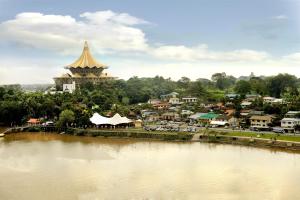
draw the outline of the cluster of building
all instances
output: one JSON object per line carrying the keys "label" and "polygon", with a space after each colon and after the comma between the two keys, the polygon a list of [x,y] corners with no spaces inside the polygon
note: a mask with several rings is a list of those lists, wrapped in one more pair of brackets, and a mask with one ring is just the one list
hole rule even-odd
{"label": "cluster of building", "polygon": [[278,116],[266,114],[262,111],[251,109],[252,103],[259,98],[266,104],[274,105],[275,104],[284,104],[285,102],[281,99],[270,97],[263,97],[259,95],[246,95],[245,99],[241,103],[242,108],[239,112],[239,115],[236,114],[236,111],[233,107],[233,100],[237,98],[239,94],[228,94],[224,96],[229,100],[225,103],[205,104],[198,103],[196,106],[201,107],[202,112],[198,112],[194,113],[192,110],[182,109],[194,106],[199,100],[195,97],[182,97],[180,98],[178,93],[173,92],[165,95],[161,95],[160,99],[151,99],[147,102],[152,105],[153,109],[151,110],[146,110],[142,111],[142,118],[147,122],[153,122],[165,120],[170,121],[179,121],[199,126],[208,127],[245,128],[250,128],[251,130],[268,131],[273,129],[273,127],[280,132],[294,132],[298,124],[300,127],[300,111],[290,111],[286,113],[283,119],[278,119]]}

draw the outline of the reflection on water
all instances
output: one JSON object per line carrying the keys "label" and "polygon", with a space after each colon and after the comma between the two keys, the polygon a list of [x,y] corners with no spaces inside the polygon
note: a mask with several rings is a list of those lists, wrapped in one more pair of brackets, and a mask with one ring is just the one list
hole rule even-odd
{"label": "reflection on water", "polygon": [[260,149],[237,146],[208,144],[202,143],[176,143],[140,140],[75,137],[62,135],[42,134],[18,134],[9,136],[0,140],[0,199],[134,199],[247,199],[300,199],[300,192],[298,188],[300,181],[300,154],[295,154],[283,152],[274,152],[264,149]]}

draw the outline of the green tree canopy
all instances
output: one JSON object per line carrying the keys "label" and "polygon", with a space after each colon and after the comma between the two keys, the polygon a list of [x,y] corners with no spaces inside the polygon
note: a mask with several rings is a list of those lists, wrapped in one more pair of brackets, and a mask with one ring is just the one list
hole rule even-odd
{"label": "green tree canopy", "polygon": [[58,126],[61,127],[67,126],[75,120],[75,115],[73,111],[69,110],[64,110],[60,113],[59,118],[59,119],[57,123]]}

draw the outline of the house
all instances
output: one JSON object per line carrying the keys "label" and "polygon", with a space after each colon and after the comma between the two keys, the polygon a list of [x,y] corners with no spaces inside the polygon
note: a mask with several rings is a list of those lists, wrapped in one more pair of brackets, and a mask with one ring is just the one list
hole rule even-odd
{"label": "house", "polygon": [[191,122],[197,122],[198,120],[201,116],[207,114],[205,113],[196,113],[191,115],[187,118],[189,118]]}
{"label": "house", "polygon": [[165,110],[169,108],[170,106],[171,105],[167,102],[159,102],[161,103],[153,104],[153,108],[159,110]]}
{"label": "house", "polygon": [[300,119],[298,118],[283,118],[281,121],[281,129],[282,127],[285,131],[289,132],[291,132],[289,131],[294,132],[295,128],[296,125],[300,125]]}
{"label": "house", "polygon": [[174,112],[165,112],[167,113],[163,113],[161,117],[162,120],[175,121],[175,120],[181,118],[178,116],[180,115]]}
{"label": "house", "polygon": [[252,115],[254,116],[250,117],[250,121],[251,125],[252,128],[263,129],[267,129],[269,128],[269,124],[271,124],[273,120],[273,116],[269,115],[262,115],[264,116],[258,115]]}
{"label": "house", "polygon": [[264,103],[277,104],[282,104],[284,102],[283,99],[280,99],[272,97],[263,97],[263,101]]}
{"label": "house", "polygon": [[153,121],[158,121],[159,119],[159,114],[155,112],[151,111],[145,111],[147,112],[143,112],[142,115],[142,116],[145,120],[146,121],[152,122]]}
{"label": "house", "polygon": [[247,94],[245,97],[246,100],[251,102],[257,100],[255,99],[261,98],[261,95],[257,94]]}
{"label": "house", "polygon": [[158,115],[158,113],[154,111],[144,110],[141,111],[142,118],[146,118],[151,115]]}
{"label": "house", "polygon": [[250,115],[248,114],[253,110],[242,110],[241,109],[240,114],[242,117],[246,117]]}
{"label": "house", "polygon": [[250,116],[257,115],[261,116],[264,115],[264,111],[250,110],[249,115]]}
{"label": "house", "polygon": [[147,103],[149,104],[153,104],[152,105],[161,103],[161,100],[159,99],[149,99]]}
{"label": "house", "polygon": [[182,102],[187,103],[196,103],[198,100],[198,98],[194,97],[183,97],[182,100]]}
{"label": "house", "polygon": [[193,114],[193,112],[189,110],[182,110],[181,113],[181,115],[185,116],[189,116]]}
{"label": "house", "polygon": [[180,102],[179,98],[175,97],[172,97],[169,99],[169,103],[173,105],[177,105],[181,103]]}
{"label": "house", "polygon": [[299,118],[298,115],[300,116],[300,111],[290,111],[286,113],[284,117],[287,118]]}
{"label": "house", "polygon": [[248,107],[252,105],[252,102],[248,101],[244,101],[240,104],[243,109]]}
{"label": "house", "polygon": [[171,98],[175,98],[179,96],[180,95],[176,92],[171,92],[171,93],[163,95],[160,96],[163,101],[167,101]]}
{"label": "house", "polygon": [[210,123],[210,121],[212,121],[216,119],[219,115],[220,114],[216,114],[212,112],[208,112],[210,113],[205,113],[205,114],[200,116],[198,120],[201,122],[206,123]]}
{"label": "house", "polygon": [[34,126],[32,125],[37,125],[41,123],[39,119],[35,118],[31,118],[27,121],[28,125]]}
{"label": "house", "polygon": [[300,125],[300,119],[299,114],[300,116],[300,111],[290,111],[286,113],[284,117],[281,121],[281,126],[285,131],[290,132],[290,131],[293,132],[295,131],[295,126]]}
{"label": "house", "polygon": [[271,103],[277,98],[266,96],[268,97],[263,97],[263,102],[266,103]]}

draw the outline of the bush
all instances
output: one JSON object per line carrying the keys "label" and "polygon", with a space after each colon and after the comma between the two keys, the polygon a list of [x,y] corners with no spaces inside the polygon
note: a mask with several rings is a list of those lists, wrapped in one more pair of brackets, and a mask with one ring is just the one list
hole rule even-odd
{"label": "bush", "polygon": [[40,132],[41,130],[41,128],[40,127],[36,127],[32,126],[34,127],[30,127],[26,130],[29,132]]}

